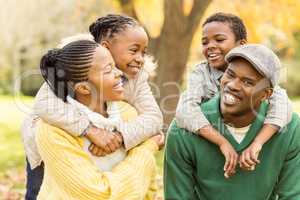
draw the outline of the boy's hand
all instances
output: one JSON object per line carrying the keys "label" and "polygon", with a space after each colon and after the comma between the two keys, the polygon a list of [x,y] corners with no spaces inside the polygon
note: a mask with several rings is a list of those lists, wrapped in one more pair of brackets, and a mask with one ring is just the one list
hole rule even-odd
{"label": "boy's hand", "polygon": [[262,148],[262,143],[258,141],[254,141],[248,148],[243,151],[239,159],[239,163],[240,167],[241,168],[245,170],[254,170],[256,165],[260,163],[259,159],[258,161],[258,156]]}
{"label": "boy's hand", "polygon": [[220,149],[225,158],[224,173],[225,178],[229,178],[230,176],[234,175],[236,171],[235,171],[237,163],[238,163],[238,155],[232,146],[228,141],[223,141],[219,146]]}
{"label": "boy's hand", "polygon": [[[91,145],[89,149],[93,155],[99,155],[103,156],[103,154],[109,154],[115,151],[120,148],[123,142],[123,139],[120,133],[116,132],[110,132],[103,129],[100,129],[92,126],[87,132],[86,137],[95,145]],[[96,146],[98,147],[97,151],[96,149],[97,148],[92,146]]]}

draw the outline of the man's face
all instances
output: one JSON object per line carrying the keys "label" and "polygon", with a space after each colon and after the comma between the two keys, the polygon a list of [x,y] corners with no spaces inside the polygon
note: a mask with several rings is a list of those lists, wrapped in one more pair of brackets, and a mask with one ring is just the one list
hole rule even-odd
{"label": "man's face", "polygon": [[221,111],[223,115],[226,114],[239,116],[249,114],[253,116],[259,107],[261,102],[266,99],[271,95],[272,91],[270,88],[270,82],[259,73],[249,62],[242,58],[234,58],[230,63],[221,80]]}

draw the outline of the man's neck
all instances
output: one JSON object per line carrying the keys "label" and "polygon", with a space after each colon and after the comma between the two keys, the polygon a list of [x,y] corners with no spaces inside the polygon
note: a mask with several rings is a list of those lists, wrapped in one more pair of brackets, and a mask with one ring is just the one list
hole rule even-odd
{"label": "man's neck", "polygon": [[236,115],[228,114],[224,113],[224,115],[222,112],[222,118],[223,116],[224,123],[228,124],[236,128],[240,128],[245,127],[249,125],[254,121],[256,117],[255,113],[253,113],[252,111],[247,113]]}

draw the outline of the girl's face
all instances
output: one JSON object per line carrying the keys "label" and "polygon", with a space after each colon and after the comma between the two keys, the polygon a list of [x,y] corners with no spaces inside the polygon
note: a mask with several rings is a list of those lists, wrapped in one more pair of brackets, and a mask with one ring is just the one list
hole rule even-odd
{"label": "girl's face", "polygon": [[205,57],[207,60],[210,66],[222,71],[225,71],[227,67],[227,64],[225,60],[225,56],[229,51],[235,47],[245,43],[247,41],[243,40],[240,40],[236,41],[235,35],[231,29],[230,24],[225,22],[211,22],[206,24],[205,24],[203,28],[202,39],[202,52]]}
{"label": "girl's face", "polygon": [[134,78],[143,66],[144,62],[144,56],[146,52],[148,44],[148,38],[147,34],[143,28],[139,26],[129,27],[123,31],[119,33],[110,41],[105,41],[100,44],[106,43],[104,44],[110,51],[116,64],[116,66],[128,76],[128,78]]}
{"label": "girl's face", "polygon": [[122,72],[115,67],[114,61],[110,53],[106,48],[100,46],[95,49],[94,57],[91,68],[89,69],[88,76],[88,81],[92,87],[93,91],[90,93],[96,92],[97,97],[105,101],[118,101],[123,99],[123,90],[124,90],[121,78]]}

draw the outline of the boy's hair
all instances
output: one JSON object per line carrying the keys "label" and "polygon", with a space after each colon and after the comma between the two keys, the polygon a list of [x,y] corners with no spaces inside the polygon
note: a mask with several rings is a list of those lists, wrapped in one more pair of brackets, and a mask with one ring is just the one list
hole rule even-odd
{"label": "boy's hair", "polygon": [[202,26],[212,22],[220,22],[227,23],[229,24],[231,29],[235,36],[236,41],[243,39],[247,40],[247,33],[246,28],[242,20],[242,19],[235,15],[229,13],[225,13],[219,12],[208,17],[205,21]]}
{"label": "boy's hair", "polygon": [[109,14],[107,15],[99,18],[93,23],[89,26],[89,30],[90,32],[94,37],[95,41],[99,43],[104,39],[109,39],[113,37],[116,34],[122,31],[123,31],[130,26],[134,27],[135,26],[140,25],[135,19],[124,15]]}
{"label": "boy's hair", "polygon": [[42,76],[56,96],[66,102],[67,95],[74,96],[74,92],[72,88],[72,84],[88,80],[88,72],[90,68],[92,63],[95,50],[99,45],[96,42],[87,40],[78,40],[80,41],[75,41],[68,44],[61,49],[53,49],[48,51],[42,58],[40,62],[40,68]]}

